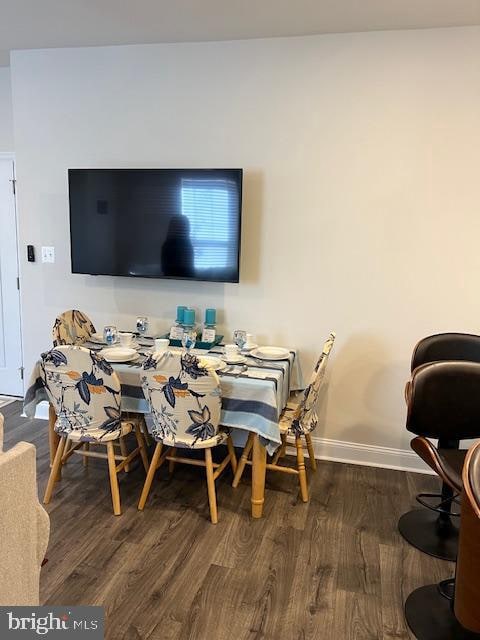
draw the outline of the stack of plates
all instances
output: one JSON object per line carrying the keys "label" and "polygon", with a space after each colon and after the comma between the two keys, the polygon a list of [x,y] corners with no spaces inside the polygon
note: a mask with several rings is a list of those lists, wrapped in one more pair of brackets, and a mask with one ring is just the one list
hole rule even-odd
{"label": "stack of plates", "polygon": [[115,347],[111,347],[103,349],[99,352],[99,355],[103,356],[108,362],[113,363],[130,362],[139,358],[140,357],[136,350],[131,348]]}
{"label": "stack of plates", "polygon": [[287,349],[279,347],[259,347],[252,350],[251,355],[257,358],[265,360],[281,360],[290,358],[290,353]]}

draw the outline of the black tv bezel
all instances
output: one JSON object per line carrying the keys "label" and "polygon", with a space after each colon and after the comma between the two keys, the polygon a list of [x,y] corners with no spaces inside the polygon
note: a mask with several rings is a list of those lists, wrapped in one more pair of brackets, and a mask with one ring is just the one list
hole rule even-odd
{"label": "black tv bezel", "polygon": [[[237,284],[240,282],[240,272],[242,237],[243,197],[243,168],[215,167],[217,168],[190,168],[186,167],[174,168],[167,168],[149,167],[139,168],[135,167],[131,168],[124,167],[114,168],[77,168],[68,168],[69,229],[70,243],[70,261],[72,274],[83,275],[138,278],[146,278],[152,280],[178,280],[188,282],[206,282],[224,284],[228,283]],[[239,172],[239,205],[238,228],[237,269],[237,278],[221,280],[216,279],[153,275],[138,275],[122,273],[110,273],[87,271],[74,271],[73,259],[72,210],[70,194],[70,175],[75,172],[81,172],[83,171],[127,171],[131,172],[156,171],[196,171],[201,172],[232,171]]]}

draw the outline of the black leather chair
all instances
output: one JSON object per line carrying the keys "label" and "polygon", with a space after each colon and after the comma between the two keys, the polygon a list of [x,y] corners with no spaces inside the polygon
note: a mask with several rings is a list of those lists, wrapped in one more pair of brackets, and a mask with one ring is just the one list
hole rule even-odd
{"label": "black leather chair", "polygon": [[[452,561],[456,559],[458,543],[458,526],[455,521],[458,514],[452,513],[452,504],[455,498],[454,488],[443,479],[441,494],[419,494],[416,499],[426,509],[415,509],[403,515],[398,522],[399,533],[411,544],[422,551],[439,558]],[[458,361],[480,363],[480,336],[471,334],[455,333],[444,333],[426,337],[417,344],[412,355],[411,367],[412,375],[424,365],[439,362]],[[428,435],[416,418],[411,420],[410,411],[407,420],[407,429],[413,433],[439,439],[438,447],[440,457],[447,466],[445,468],[456,475],[457,481],[462,469],[465,452],[458,451],[461,438],[480,437],[480,423],[477,430],[472,426],[473,435],[460,436],[454,423],[444,430],[432,425]],[[405,391],[407,405],[410,402],[412,380],[407,383]],[[430,503],[434,499],[439,500],[437,505]]]}
{"label": "black leather chair", "polygon": [[412,355],[411,368],[412,373],[418,367],[424,364],[440,361],[463,361],[480,362],[480,336],[472,334],[456,333],[443,333],[429,336],[419,341],[415,347]]}
{"label": "black leather chair", "polygon": [[445,592],[443,583],[421,587],[410,594],[405,604],[405,615],[410,628],[418,640],[480,640],[480,441],[470,449],[465,460],[462,476],[462,491],[459,548],[453,592],[451,596]]}

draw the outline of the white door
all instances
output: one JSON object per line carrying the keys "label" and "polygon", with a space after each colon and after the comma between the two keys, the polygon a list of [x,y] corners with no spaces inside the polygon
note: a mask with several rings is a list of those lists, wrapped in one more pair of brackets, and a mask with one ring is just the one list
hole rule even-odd
{"label": "white door", "polygon": [[14,183],[14,163],[12,158],[2,158],[0,153],[0,395],[23,396],[21,332],[17,244],[16,211],[15,206]]}

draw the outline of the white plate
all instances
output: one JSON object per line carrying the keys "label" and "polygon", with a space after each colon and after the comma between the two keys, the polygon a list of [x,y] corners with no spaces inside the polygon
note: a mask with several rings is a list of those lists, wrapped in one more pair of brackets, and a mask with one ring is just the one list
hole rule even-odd
{"label": "white plate", "polygon": [[116,364],[129,363],[137,361],[141,356],[139,353],[135,353],[134,355],[125,359],[112,359],[109,357],[105,358],[108,362],[112,364]]}
{"label": "white plate", "polygon": [[245,362],[245,356],[241,355],[231,356],[227,356],[226,354],[222,356],[222,360],[228,364],[240,364]]}
{"label": "white plate", "polygon": [[289,359],[290,353],[287,349],[279,347],[259,347],[251,351],[251,355],[260,359],[267,360],[276,360]]}
{"label": "white plate", "polygon": [[257,348],[259,344],[253,343],[249,344],[245,344],[242,350],[243,351],[248,351],[246,352],[252,351],[252,350]]}
{"label": "white plate", "polygon": [[103,349],[98,353],[102,356],[109,362],[130,362],[138,358],[139,356],[135,349],[130,348],[116,347],[111,347],[109,348]]}
{"label": "white plate", "polygon": [[218,357],[206,355],[198,357],[200,366],[215,370],[216,371],[226,368],[226,363]]}
{"label": "white plate", "polygon": [[119,339],[115,342],[115,347],[118,347],[124,349],[128,349],[132,348],[134,349],[138,349],[139,347],[140,346],[135,338],[133,338],[131,342],[130,341],[129,346],[122,346]]}
{"label": "white plate", "polygon": [[90,341],[94,343],[102,344],[106,344],[105,340],[104,339],[103,334],[99,333],[93,333],[90,337]]}

